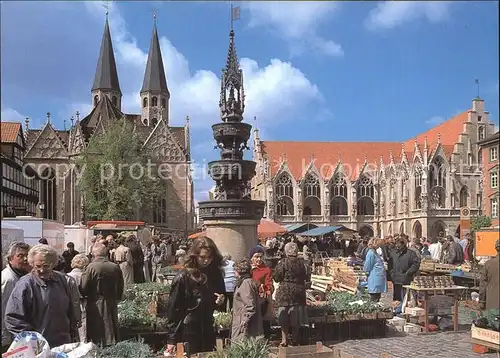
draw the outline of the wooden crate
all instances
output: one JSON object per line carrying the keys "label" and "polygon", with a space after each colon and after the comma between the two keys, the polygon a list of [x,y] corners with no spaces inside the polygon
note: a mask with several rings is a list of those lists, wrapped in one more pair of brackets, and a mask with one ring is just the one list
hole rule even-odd
{"label": "wooden crate", "polygon": [[303,346],[293,347],[285,347],[273,348],[268,358],[330,358],[335,357],[333,350],[329,348],[324,346],[321,342],[317,342],[316,345]]}
{"label": "wooden crate", "polygon": [[471,338],[474,339],[479,340],[498,345],[500,348],[500,332],[495,331],[476,327],[476,326],[472,325],[471,330]]}

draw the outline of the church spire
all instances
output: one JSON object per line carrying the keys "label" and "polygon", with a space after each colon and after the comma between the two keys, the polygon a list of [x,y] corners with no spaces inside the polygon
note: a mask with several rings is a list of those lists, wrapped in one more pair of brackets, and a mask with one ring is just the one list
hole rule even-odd
{"label": "church spire", "polygon": [[120,109],[120,105],[122,94],[120,88],[111,37],[108,19],[108,12],[106,12],[106,18],[104,31],[101,43],[100,51],[97,66],[94,80],[92,88],[93,105],[96,106],[99,101],[102,97],[102,95],[107,95],[113,104]]}
{"label": "church spire", "polygon": [[226,67],[222,71],[220,101],[219,103],[221,119],[225,122],[239,122],[243,121],[244,103],[243,72],[240,68],[234,41],[234,30],[231,28],[228,54],[226,63]]}
{"label": "church spire", "polygon": [[147,62],[141,93],[149,91],[164,92],[169,94],[163,62],[159,41],[156,23],[156,14],[154,20],[153,32]]}
{"label": "church spire", "polygon": [[159,118],[168,124],[169,120],[169,105],[170,93],[167,84],[157,29],[157,19],[156,12],[153,17],[154,20],[152,36],[142,88],[140,92],[142,106],[142,112],[141,117],[142,123],[146,126],[155,126]]}

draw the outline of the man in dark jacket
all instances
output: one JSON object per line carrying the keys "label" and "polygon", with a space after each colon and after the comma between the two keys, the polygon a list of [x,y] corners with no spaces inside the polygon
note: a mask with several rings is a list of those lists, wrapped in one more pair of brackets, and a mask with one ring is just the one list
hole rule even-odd
{"label": "man in dark jacket", "polygon": [[[405,285],[409,285],[418,271],[420,264],[420,260],[416,253],[412,250],[408,249],[406,240],[402,238],[397,238],[395,246],[395,250],[390,251],[390,256],[388,264],[388,270],[393,283],[393,300],[402,302],[407,291],[401,286]],[[396,314],[401,312],[401,303],[396,310]]]}
{"label": "man in dark jacket", "polygon": [[88,266],[82,275],[80,289],[87,302],[87,316],[86,321],[88,329],[87,334],[87,339],[99,346],[107,346],[116,344],[119,340],[118,319],[118,310],[117,306],[122,297],[124,289],[124,283],[122,273],[120,267],[108,260],[108,251],[106,247],[100,243],[96,243],[93,247],[92,252],[94,259]]}
{"label": "man in dark jacket", "polygon": [[487,310],[500,309],[500,278],[499,274],[500,270],[500,240],[497,240],[495,246],[497,253],[497,255],[486,262],[481,273],[481,278],[479,294],[480,296],[481,308]]}
{"label": "man in dark jacket", "polygon": [[456,242],[452,236],[448,236],[446,241],[447,243],[447,247],[446,245],[447,252],[446,263],[449,264],[458,265],[463,263],[464,261],[464,253],[463,248],[460,244]]}

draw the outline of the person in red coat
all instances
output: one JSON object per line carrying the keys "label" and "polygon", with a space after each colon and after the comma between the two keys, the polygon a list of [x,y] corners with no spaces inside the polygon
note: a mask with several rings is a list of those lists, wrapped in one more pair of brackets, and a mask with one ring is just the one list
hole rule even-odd
{"label": "person in red coat", "polygon": [[257,282],[259,289],[259,295],[262,300],[261,308],[263,317],[264,333],[265,338],[269,340],[271,333],[271,321],[273,317],[272,297],[273,289],[272,270],[264,264],[263,257],[265,252],[264,248],[260,246],[257,246],[249,251],[249,256],[252,266],[252,279]]}

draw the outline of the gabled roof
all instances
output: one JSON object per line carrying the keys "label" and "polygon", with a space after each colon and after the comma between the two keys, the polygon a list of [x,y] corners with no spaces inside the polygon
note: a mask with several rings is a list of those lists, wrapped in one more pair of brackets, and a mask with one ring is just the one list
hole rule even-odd
{"label": "gabled roof", "polygon": [[425,132],[402,143],[398,142],[306,142],[292,141],[288,142],[272,141],[261,141],[263,152],[271,166],[271,177],[277,173],[283,161],[287,163],[289,169],[296,180],[302,179],[310,165],[312,157],[323,179],[330,179],[340,161],[345,173],[351,180],[357,179],[361,173],[369,169],[379,168],[381,162],[389,164],[391,160],[391,151],[395,162],[401,162],[404,152],[410,164],[416,152],[423,156],[426,142],[428,146],[428,156],[432,155],[440,145],[447,158],[449,158],[468,118],[468,110],[436,126]]}
{"label": "gabled roof", "polygon": [[156,24],[155,22],[153,29],[153,32],[151,41],[145,73],[141,93],[148,91],[161,92],[165,92],[170,95],[167,84],[159,42]]}
{"label": "gabled roof", "polygon": [[22,127],[20,123],[16,122],[7,122],[2,121],[0,122],[1,138],[1,143],[16,143],[20,131],[22,131]]}
{"label": "gabled roof", "polygon": [[118,108],[113,105],[108,96],[104,95],[100,99],[97,105],[93,109],[90,114],[85,117],[81,122],[82,128],[87,140],[90,137],[97,126],[101,121],[106,122],[112,120],[116,120],[121,119],[124,115]]}
{"label": "gabled roof", "polygon": [[319,169],[320,173],[324,179],[330,178],[334,173],[339,161],[342,163],[344,172],[351,179],[358,177],[366,163],[378,167],[381,155],[387,163],[390,158],[390,151],[397,153],[401,151],[401,143],[393,142],[332,142],[266,141],[262,141],[262,148],[269,160],[271,167],[271,175],[274,176],[280,167],[281,161],[286,160],[288,166],[295,179],[301,179],[305,174],[305,170],[309,165],[311,161],[311,154],[313,154],[314,165]]}
{"label": "gabled roof", "polygon": [[60,136],[58,131],[53,127],[50,121],[47,121],[42,129],[38,133],[37,137],[30,146],[27,151],[25,156],[35,158],[66,158],[68,155],[68,149],[66,144]]}
{"label": "gabled roof", "polygon": [[115,90],[121,93],[118,78],[116,65],[112,43],[108,20],[106,19],[100,50],[92,91],[98,89],[111,90]]}
{"label": "gabled roof", "polygon": [[459,135],[462,133],[464,124],[468,119],[468,111],[465,111],[445,121],[423,133],[420,134],[406,141],[405,144],[408,148],[413,148],[415,140],[420,145],[424,145],[426,138],[429,145],[429,150],[434,149],[439,141],[443,145],[447,155],[451,154],[454,145],[458,140]]}

